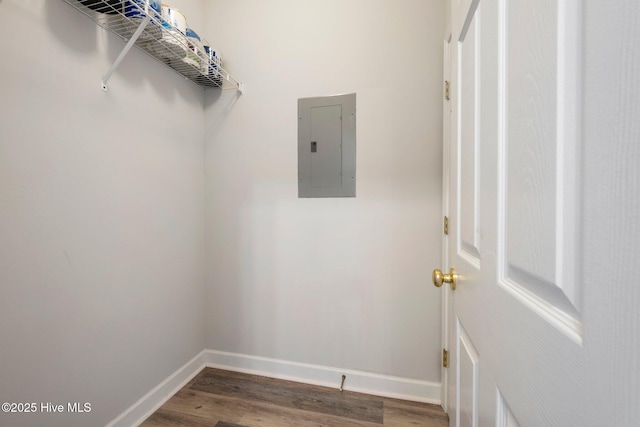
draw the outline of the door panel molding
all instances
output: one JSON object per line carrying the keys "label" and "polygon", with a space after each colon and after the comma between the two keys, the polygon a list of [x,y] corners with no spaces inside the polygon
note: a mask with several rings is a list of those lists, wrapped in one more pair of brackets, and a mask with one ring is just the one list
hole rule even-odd
{"label": "door panel molding", "polygon": [[[498,282],[500,286],[575,342],[582,343],[582,325],[580,311],[581,290],[578,282],[579,230],[578,192],[579,178],[578,156],[579,90],[572,73],[578,70],[578,54],[573,50],[578,42],[577,2],[563,3],[560,7],[555,1],[537,2],[500,0],[499,5],[499,31],[498,184]],[[527,50],[510,51],[510,41],[519,47],[528,46]],[[558,37],[545,39],[544,34],[558,32]]]}
{"label": "door panel molding", "polygon": [[457,95],[457,164],[457,216],[457,251],[460,256],[464,256],[471,264],[480,270],[480,245],[479,230],[480,226],[479,185],[480,157],[481,148],[478,125],[479,121],[479,63],[480,24],[477,9],[477,1],[472,14],[467,15],[469,21],[459,39],[457,52],[458,70],[456,77],[458,90]]}
{"label": "door panel molding", "polygon": [[512,412],[504,397],[499,388],[496,389],[497,397],[496,399],[497,403],[497,408],[496,427],[520,427],[520,425],[516,418]]}
{"label": "door panel molding", "polygon": [[478,400],[479,356],[471,340],[458,318],[457,325],[457,351],[456,360],[457,373],[456,377],[458,382],[457,387],[457,427],[478,427]]}

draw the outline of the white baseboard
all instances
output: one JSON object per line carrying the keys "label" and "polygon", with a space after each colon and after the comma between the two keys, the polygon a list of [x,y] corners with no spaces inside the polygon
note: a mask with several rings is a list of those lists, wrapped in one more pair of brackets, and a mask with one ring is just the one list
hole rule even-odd
{"label": "white baseboard", "polygon": [[437,404],[441,404],[441,383],[435,382],[377,374],[360,371],[336,368],[240,354],[211,350],[204,350],[206,366],[216,368],[258,375],[316,385],[339,388],[341,383],[342,375],[346,375],[344,389],[351,391],[392,398]]}
{"label": "white baseboard", "polygon": [[119,416],[110,422],[106,427],[123,427],[138,426],[200,372],[205,366],[309,384],[339,388],[343,374],[346,375],[344,389],[374,395],[407,400],[437,404],[441,404],[441,383],[371,373],[288,361],[213,350],[204,350],[176,371],[132,405]]}
{"label": "white baseboard", "polygon": [[123,427],[138,426],[183,387],[205,367],[205,349],[181,367],[132,405],[119,416],[107,424],[107,427]]}

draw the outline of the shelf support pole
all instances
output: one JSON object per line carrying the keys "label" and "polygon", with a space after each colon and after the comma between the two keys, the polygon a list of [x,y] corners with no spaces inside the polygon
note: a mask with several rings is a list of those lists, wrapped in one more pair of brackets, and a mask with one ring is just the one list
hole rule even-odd
{"label": "shelf support pole", "polygon": [[101,86],[102,90],[106,92],[107,90],[107,83],[113,73],[133,46],[143,31],[151,20],[151,15],[147,14],[129,40],[121,52],[105,75],[103,76]]}

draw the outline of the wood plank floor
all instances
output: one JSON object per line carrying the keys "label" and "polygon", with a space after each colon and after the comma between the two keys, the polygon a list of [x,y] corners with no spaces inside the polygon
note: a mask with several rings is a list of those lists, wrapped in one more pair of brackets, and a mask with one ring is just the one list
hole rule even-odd
{"label": "wood plank floor", "polygon": [[146,427],[186,426],[193,427],[340,427],[405,426],[448,427],[448,418],[440,406],[379,397],[334,389],[209,368],[201,372],[144,422],[141,426]]}

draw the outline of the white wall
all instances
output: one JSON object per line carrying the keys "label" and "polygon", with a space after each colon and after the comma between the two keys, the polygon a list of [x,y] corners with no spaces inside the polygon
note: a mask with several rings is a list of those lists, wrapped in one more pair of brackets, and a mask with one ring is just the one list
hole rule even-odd
{"label": "white wall", "polygon": [[[246,85],[246,95],[208,93],[206,101],[207,276],[208,280],[206,345],[208,349],[440,382],[440,291],[431,285],[430,274],[441,262],[442,37],[444,30],[444,0],[314,0],[232,1],[212,0],[205,3],[209,39],[223,54],[225,67]],[[357,197],[341,199],[297,199],[297,98],[357,92]]]}
{"label": "white wall", "polygon": [[93,410],[87,415],[0,414],[0,426],[97,426],[106,424],[204,348],[204,248],[203,91],[134,49],[113,76],[108,94],[99,90],[100,78],[123,47],[123,42],[99,29],[95,24],[60,0],[5,0],[0,2],[0,147],[0,401],[5,402],[90,402]]}

